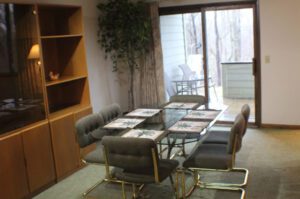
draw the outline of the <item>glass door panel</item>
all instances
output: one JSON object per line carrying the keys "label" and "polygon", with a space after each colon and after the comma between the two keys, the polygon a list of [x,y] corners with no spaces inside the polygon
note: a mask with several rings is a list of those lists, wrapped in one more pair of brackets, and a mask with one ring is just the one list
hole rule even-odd
{"label": "glass door panel", "polygon": [[240,111],[242,105],[246,103],[250,105],[251,109],[250,121],[255,122],[255,96],[254,92],[255,86],[254,77],[252,73],[252,60],[254,56],[253,8],[244,8],[242,9],[232,9],[207,11],[205,12],[206,20],[206,40],[207,46],[206,50],[207,54],[208,82],[209,98],[210,102],[214,102],[221,103],[228,106],[228,108],[221,120],[228,121],[233,121],[235,117]]}
{"label": "glass door panel", "polygon": [[204,83],[203,56],[202,27],[201,11],[196,13],[176,14],[160,16],[160,21],[161,39],[163,52],[164,74],[166,98],[167,101],[172,95],[181,95],[185,94],[192,95],[205,95]]}

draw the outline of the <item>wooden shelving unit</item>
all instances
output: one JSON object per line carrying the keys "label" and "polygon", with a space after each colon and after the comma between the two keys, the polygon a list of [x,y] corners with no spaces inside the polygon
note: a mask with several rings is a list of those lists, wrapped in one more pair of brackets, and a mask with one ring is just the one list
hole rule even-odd
{"label": "wooden shelving unit", "polygon": [[45,36],[63,35],[67,35],[82,34],[83,27],[82,22],[82,13],[81,9],[77,6],[68,6],[46,5],[38,5],[38,13],[40,24],[40,32],[42,37]]}
{"label": "wooden shelving unit", "polygon": [[[59,180],[73,172],[80,167],[79,152],[79,147],[76,140],[75,123],[77,119],[91,113],[92,110],[90,102],[86,58],[83,34],[82,15],[81,7],[71,6],[41,5],[37,5],[39,26],[40,30],[40,40],[42,56],[42,62],[45,80],[45,86],[48,118],[50,126],[53,152],[56,174],[56,179]],[[50,71],[55,74],[60,73],[58,80],[52,80],[49,76]]]}
{"label": "wooden shelving unit", "polygon": [[59,80],[48,81],[46,84],[47,88],[48,87],[60,84],[69,82],[82,79],[86,79],[88,77],[85,75],[81,75],[77,76],[63,76],[58,79]]}
{"label": "wooden shelving unit", "polygon": [[69,38],[82,37],[82,34],[71,34],[67,35],[59,35],[45,36],[41,36],[41,39],[49,39],[64,38]]}
{"label": "wooden shelving unit", "polygon": [[[22,49],[18,48],[18,54],[26,60],[22,62],[27,69],[30,62],[35,63],[38,59],[28,60],[28,52],[34,44],[39,44],[41,65],[36,64],[37,76],[41,83],[37,84],[40,90],[41,99],[39,100],[42,111],[29,113],[35,115],[38,113],[43,115],[42,120],[33,122],[27,125],[9,132],[6,132],[0,136],[0,171],[6,171],[1,173],[0,182],[2,188],[1,198],[19,199],[31,197],[80,168],[80,152],[76,137],[75,126],[75,122],[82,117],[92,113],[92,108],[90,102],[88,78],[82,20],[82,12],[81,7],[75,6],[51,5],[30,4],[26,5],[20,4],[21,5],[14,4],[15,18],[19,32],[19,38],[24,46]],[[25,71],[26,77],[20,76],[23,81],[25,90],[27,83],[25,80],[32,81],[37,81],[27,74],[31,71]],[[52,80],[48,77],[50,72],[59,73],[60,77],[56,80]],[[17,117],[13,122],[19,122]]]}
{"label": "wooden shelving unit", "polygon": [[[41,43],[43,55],[43,63],[46,81],[46,87],[48,103],[48,112],[51,114],[55,112],[60,111],[66,108],[78,105],[85,104],[90,105],[88,88],[86,58],[83,37],[82,15],[81,8],[70,6],[57,6],[39,5],[38,8],[39,23],[40,27]],[[60,75],[59,80],[51,80],[49,76],[50,72],[55,74],[59,73]]]}

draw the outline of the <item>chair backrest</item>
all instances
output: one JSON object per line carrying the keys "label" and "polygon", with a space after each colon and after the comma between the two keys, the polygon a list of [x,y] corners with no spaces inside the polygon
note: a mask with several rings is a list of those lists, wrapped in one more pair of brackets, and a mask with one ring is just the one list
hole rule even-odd
{"label": "chair backrest", "polygon": [[78,142],[80,147],[84,147],[91,144],[96,141],[96,140],[93,135],[94,134],[103,134],[104,137],[104,135],[101,128],[104,124],[104,122],[102,116],[98,114],[90,114],[78,120],[75,125],[77,137]]}
{"label": "chair backrest", "polygon": [[112,104],[106,107],[101,110],[100,110],[99,114],[102,115],[103,121],[104,119],[104,124],[106,124],[119,117],[122,116],[122,112],[120,107],[117,103],[113,103],[115,104]]}
{"label": "chair backrest", "polygon": [[153,140],[144,138],[134,138],[115,136],[106,136],[102,139],[102,143],[104,146],[104,152],[106,156],[106,160],[108,165],[118,167],[124,169],[128,171],[136,172],[142,169],[148,169],[153,171],[154,167],[154,162],[153,157],[152,150],[154,150],[157,164],[158,162],[158,156],[155,142]]}
{"label": "chair backrest", "polygon": [[182,70],[183,76],[182,80],[190,80],[195,79],[195,71],[192,71],[190,67],[186,64],[182,64],[177,66]]}
{"label": "chair backrest", "polygon": [[227,152],[230,154],[234,154],[234,153],[239,151],[242,145],[242,135],[245,125],[245,120],[242,114],[241,113],[236,116],[236,117],[230,132],[229,141],[227,147]]}
{"label": "chair backrest", "polygon": [[242,135],[244,136],[246,132],[248,124],[248,122],[250,114],[250,108],[248,104],[244,104],[241,109],[241,112],[245,120],[245,127]]}
{"label": "chair backrest", "polygon": [[182,102],[199,103],[201,105],[205,104],[206,102],[207,104],[206,98],[204,96],[200,95],[175,95],[171,97],[169,101],[172,102]]}

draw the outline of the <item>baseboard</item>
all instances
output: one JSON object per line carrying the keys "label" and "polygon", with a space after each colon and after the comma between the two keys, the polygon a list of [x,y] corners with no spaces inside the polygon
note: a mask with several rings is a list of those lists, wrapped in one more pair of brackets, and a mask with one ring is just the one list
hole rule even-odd
{"label": "baseboard", "polygon": [[264,128],[273,128],[288,129],[300,129],[300,125],[293,125],[277,124],[261,124],[261,127]]}

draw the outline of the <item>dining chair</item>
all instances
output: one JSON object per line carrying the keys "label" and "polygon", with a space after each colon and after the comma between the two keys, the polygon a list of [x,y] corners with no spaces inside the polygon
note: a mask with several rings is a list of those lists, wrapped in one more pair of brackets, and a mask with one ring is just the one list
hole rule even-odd
{"label": "dining chair", "polygon": [[[238,114],[231,129],[229,138],[229,142],[226,144],[217,144],[213,143],[209,144],[203,144],[201,141],[197,143],[192,152],[183,163],[184,170],[181,170],[180,173],[182,175],[182,179],[185,179],[185,171],[192,171],[194,182],[193,186],[186,195],[185,190],[185,183],[182,184],[182,193],[184,198],[190,196],[196,187],[212,189],[217,189],[231,191],[237,191],[241,192],[241,198],[245,198],[245,191],[242,187],[246,186],[248,177],[248,170],[237,168],[235,168],[235,159],[236,153],[240,150],[242,142],[242,135],[244,128],[246,122],[242,114]],[[200,181],[199,171],[208,171],[231,172],[241,172],[245,173],[244,180],[242,184],[229,183],[209,183]]]}
{"label": "dining chair", "polygon": [[[199,134],[194,133],[186,134],[180,134],[178,133],[174,134],[170,133],[168,136],[168,143],[170,143],[168,151],[168,156],[169,158],[172,150],[175,146],[181,148],[182,148],[182,153],[184,157],[186,155],[185,148],[186,140],[191,139],[195,139],[199,140],[200,138],[200,131]],[[170,102],[175,102],[198,103],[199,106],[198,107],[207,103],[205,96],[199,95],[175,95],[170,98]],[[177,139],[182,139],[181,144],[177,143],[176,144]],[[170,138],[174,140],[171,143]]]}
{"label": "dining chair", "polygon": [[170,98],[169,102],[181,102],[194,103],[198,103],[199,105],[199,106],[204,104],[208,102],[207,101],[205,97],[206,96],[200,95],[175,95],[171,97]]}
{"label": "dining chair", "polygon": [[[105,135],[106,135],[106,131],[101,127],[104,125],[104,121],[102,117],[102,115],[95,113],[96,114],[91,114],[84,117],[78,120],[75,125],[77,140],[79,145],[82,149],[93,144],[97,145],[96,146],[95,149],[83,156],[81,159],[84,164],[89,164],[104,165],[105,163],[103,155],[103,146],[101,142],[101,138]],[[83,193],[84,198],[89,192],[90,192],[97,186],[106,180],[102,179],[94,185]]]}
{"label": "dining chair", "polygon": [[101,114],[103,118],[104,122],[104,124],[108,124],[109,123],[113,120],[121,116],[122,116],[122,112],[119,104],[115,103],[112,104],[107,106],[100,110],[99,114]]}
{"label": "dining chair", "polygon": [[[119,180],[122,185],[122,198],[125,199],[126,197],[125,188],[125,184],[129,184],[132,185],[133,193],[133,198],[137,198],[143,184],[147,184],[154,183],[159,183],[168,177],[170,177],[171,183],[173,188],[173,182],[171,174],[175,170],[179,163],[175,160],[163,159],[159,159],[156,143],[152,139],[142,138],[127,137],[111,136],[105,136],[102,142],[104,146],[104,155],[105,159],[106,171],[107,175],[109,175],[109,167],[111,166],[119,168],[115,173],[116,180]],[[138,192],[136,190],[137,186],[139,186]]]}
{"label": "dining chair", "polygon": [[[110,131],[106,129],[101,128],[112,120],[122,115],[120,107],[118,104],[115,103],[101,109],[99,113],[94,113],[86,116],[78,120],[75,125],[77,140],[80,147],[82,149],[93,144],[95,145],[95,149],[85,154],[82,158],[81,156],[81,161],[85,164],[93,164],[100,165],[104,166],[105,164],[103,153],[103,146],[101,142],[103,136],[108,135],[115,135],[114,131]],[[106,177],[98,182],[90,188],[83,193],[84,197],[96,187],[100,184],[105,181],[112,181],[112,179],[109,179],[107,175]]]}
{"label": "dining chair", "polygon": [[[99,113],[102,117],[105,125],[122,116],[123,114],[121,110],[120,105],[116,103],[114,103],[102,108],[99,112]],[[110,129],[106,129],[108,133],[107,135],[116,135],[121,132],[119,131],[121,130]]]}
{"label": "dining chair", "polygon": [[[226,130],[211,130],[207,132],[208,136],[204,139],[203,143],[210,143],[223,144],[227,144],[229,139],[228,138],[230,134],[230,131]],[[243,130],[242,137],[244,136],[247,130],[248,122],[250,114],[250,108],[248,104],[244,104],[241,109],[241,113],[245,120],[245,126]]]}

